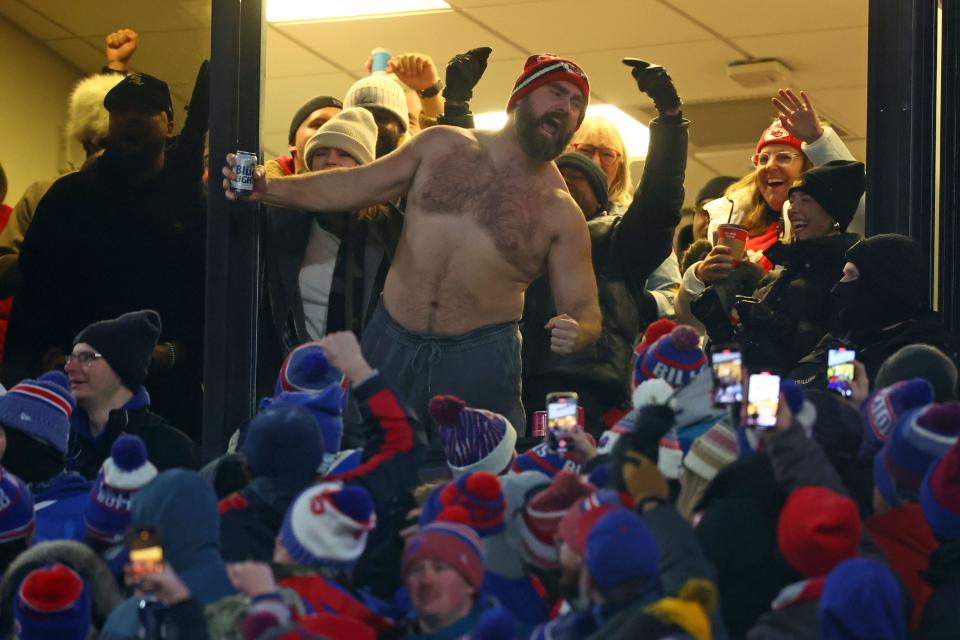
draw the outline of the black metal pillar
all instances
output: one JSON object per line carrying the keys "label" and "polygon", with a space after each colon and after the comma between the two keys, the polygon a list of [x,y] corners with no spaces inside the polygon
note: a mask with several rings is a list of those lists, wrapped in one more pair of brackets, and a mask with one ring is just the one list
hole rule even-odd
{"label": "black metal pillar", "polygon": [[868,46],[867,199],[866,234],[894,232],[912,236],[933,256],[934,184],[935,148],[934,144],[937,25],[936,1],[928,0],[870,0]]}
{"label": "black metal pillar", "polygon": [[943,0],[942,6],[940,162],[939,241],[939,273],[940,277],[939,296],[940,308],[947,326],[954,335],[960,335],[960,221],[957,216],[960,205],[960,3],[956,0]]}
{"label": "black metal pillar", "polygon": [[226,153],[240,149],[261,154],[259,128],[262,101],[264,32],[262,0],[215,0],[212,4],[211,58],[210,169],[207,233],[204,380],[204,402],[202,444],[204,459],[210,459],[222,453],[231,432],[252,413],[254,404],[254,378],[256,367],[256,322],[258,302],[259,236],[258,208],[256,204],[226,201],[220,183],[220,172]]}

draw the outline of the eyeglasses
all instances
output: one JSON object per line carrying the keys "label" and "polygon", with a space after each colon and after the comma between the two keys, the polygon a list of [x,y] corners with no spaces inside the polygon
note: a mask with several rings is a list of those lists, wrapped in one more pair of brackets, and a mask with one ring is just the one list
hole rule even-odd
{"label": "eyeglasses", "polygon": [[803,157],[800,153],[781,151],[772,154],[764,152],[764,153],[755,154],[751,159],[754,165],[758,167],[767,166],[771,161],[778,166],[788,166],[792,164],[794,160]]}
{"label": "eyeglasses", "polygon": [[578,143],[573,145],[574,151],[590,157],[599,157],[601,164],[612,164],[619,160],[620,154],[617,150],[607,147],[599,147],[587,144]]}
{"label": "eyeglasses", "polygon": [[82,351],[78,353],[66,355],[65,363],[68,365],[75,361],[82,367],[87,367],[94,361],[104,357],[102,354],[90,351]]}

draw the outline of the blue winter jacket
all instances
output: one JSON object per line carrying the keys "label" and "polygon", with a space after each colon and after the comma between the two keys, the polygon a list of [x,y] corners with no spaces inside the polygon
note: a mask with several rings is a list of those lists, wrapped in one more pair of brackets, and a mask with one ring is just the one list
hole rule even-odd
{"label": "blue winter jacket", "polygon": [[[161,532],[165,563],[169,563],[196,599],[204,606],[236,593],[227,576],[225,566],[219,551],[219,518],[217,500],[211,485],[194,472],[182,469],[172,469],[163,472],[135,494],[131,506],[132,524],[156,527]],[[137,608],[139,598],[131,597],[115,608],[108,618],[100,635],[101,640],[137,639],[140,626]]]}
{"label": "blue winter jacket", "polygon": [[49,540],[67,539],[82,542],[86,539],[86,529],[83,517],[92,483],[78,473],[63,471],[46,482],[34,485],[32,489],[35,506],[36,527],[34,537],[34,544]]}

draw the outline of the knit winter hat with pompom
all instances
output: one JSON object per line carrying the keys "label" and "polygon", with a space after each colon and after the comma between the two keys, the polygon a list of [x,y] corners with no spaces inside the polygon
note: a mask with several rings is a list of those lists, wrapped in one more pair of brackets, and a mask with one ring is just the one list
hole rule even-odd
{"label": "knit winter hat with pompom", "polygon": [[316,392],[323,391],[332,384],[340,384],[342,377],[341,372],[330,364],[318,342],[309,342],[301,345],[291,351],[282,363],[275,389],[275,395],[285,392]]}
{"label": "knit winter hat with pompom", "polygon": [[29,639],[83,640],[90,631],[92,614],[90,591],[80,575],[65,565],[59,564],[38,568],[27,574],[16,593],[13,605],[18,638]]}
{"label": "knit winter hat with pompom", "polygon": [[99,540],[116,543],[121,542],[131,519],[130,508],[132,499],[136,492],[155,477],[158,472],[155,466],[147,460],[147,451],[144,443],[138,436],[123,434],[115,441],[111,450],[111,455],[103,464],[92,487],[84,512],[84,519],[89,537]]}
{"label": "knit winter hat with pompom", "polygon": [[448,465],[455,478],[476,471],[485,471],[498,474],[508,469],[514,456],[517,433],[510,421],[503,415],[486,410],[468,407],[464,401],[454,396],[436,396],[430,400],[428,408],[429,414],[437,424],[446,455]]}
{"label": "knit winter hat with pompom", "polygon": [[476,531],[479,536],[484,537],[495,535],[505,529],[504,515],[506,503],[498,477],[488,472],[475,472],[460,476],[457,480],[440,486],[430,494],[422,509],[419,524],[423,526],[437,520],[442,512],[449,518],[466,524]]}
{"label": "knit winter hat with pompom", "polygon": [[705,368],[707,364],[706,355],[700,346],[700,336],[691,326],[679,325],[668,334],[661,337],[647,349],[645,354],[637,360],[633,379],[636,386],[646,380],[656,378],[662,379],[675,388],[683,387],[691,381],[693,377]]}
{"label": "knit winter hat with pompom", "polygon": [[369,532],[375,528],[376,516],[372,499],[364,487],[334,482],[328,482],[309,487],[298,496],[288,509],[279,533],[280,542],[297,565],[315,568],[328,567],[349,571],[363,553]]}

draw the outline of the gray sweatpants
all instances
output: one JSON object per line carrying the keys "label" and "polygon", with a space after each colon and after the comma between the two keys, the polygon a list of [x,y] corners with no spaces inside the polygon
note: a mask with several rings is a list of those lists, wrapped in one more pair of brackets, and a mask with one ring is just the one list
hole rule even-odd
{"label": "gray sweatpants", "polygon": [[[381,302],[364,330],[361,342],[362,352],[372,367],[376,368],[422,421],[428,440],[428,450],[436,452],[442,449],[437,429],[427,410],[430,399],[436,395],[454,395],[464,400],[468,406],[490,410],[505,415],[522,437],[525,433],[525,415],[521,398],[521,336],[517,322],[486,326],[460,336],[437,336],[421,334],[407,330],[391,318]],[[354,440],[353,421],[347,416],[347,440]],[[352,405],[347,413],[358,417]]]}

